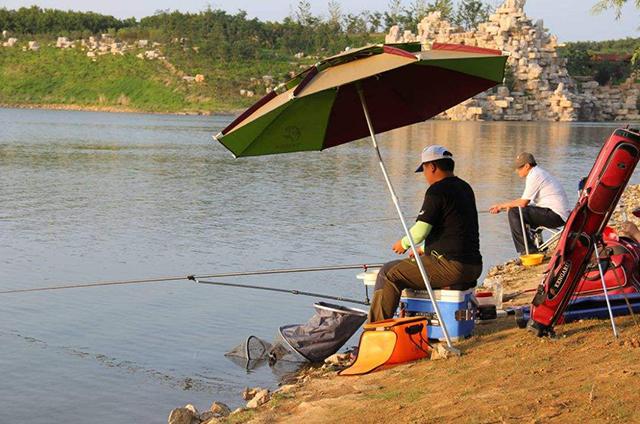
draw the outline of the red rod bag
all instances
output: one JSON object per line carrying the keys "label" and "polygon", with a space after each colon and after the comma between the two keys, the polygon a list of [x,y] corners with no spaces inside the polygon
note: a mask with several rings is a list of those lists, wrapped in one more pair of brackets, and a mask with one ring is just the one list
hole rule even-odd
{"label": "red rod bag", "polygon": [[553,327],[561,317],[583,276],[594,251],[594,242],[600,239],[602,232],[609,220],[632,174],[640,157],[640,135],[637,130],[623,129],[616,129],[601,150],[588,176],[583,190],[574,209],[568,218],[557,247],[550,262],[544,279],[541,283],[532,302],[531,315],[528,327],[540,336],[551,334]]}

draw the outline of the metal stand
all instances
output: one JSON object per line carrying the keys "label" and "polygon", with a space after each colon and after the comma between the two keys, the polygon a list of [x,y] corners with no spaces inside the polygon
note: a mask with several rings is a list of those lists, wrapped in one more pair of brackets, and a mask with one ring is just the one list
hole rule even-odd
{"label": "metal stand", "polygon": [[426,287],[436,314],[441,324],[448,348],[454,353],[459,354],[459,350],[453,347],[444,319],[442,318],[440,310],[437,303],[425,269],[415,244],[406,223],[403,215],[394,189],[388,175],[379,150],[374,131],[364,96],[361,86],[358,84],[357,88],[372,142],[374,148],[376,152],[381,169],[400,219],[401,223],[410,243],[410,247],[414,254],[415,260]]}
{"label": "metal stand", "polygon": [[601,249],[598,248],[599,243],[594,238],[594,243],[596,254],[596,259],[604,294],[606,303],[608,309],[613,332],[614,338],[618,338],[618,334],[613,315],[610,303],[604,275],[604,273],[600,259],[601,259],[600,255]]}
{"label": "metal stand", "polygon": [[636,326],[638,326],[638,321],[637,321],[635,313],[631,304],[630,303],[626,293],[622,293],[624,299],[627,306],[628,311],[629,311],[633,321]]}

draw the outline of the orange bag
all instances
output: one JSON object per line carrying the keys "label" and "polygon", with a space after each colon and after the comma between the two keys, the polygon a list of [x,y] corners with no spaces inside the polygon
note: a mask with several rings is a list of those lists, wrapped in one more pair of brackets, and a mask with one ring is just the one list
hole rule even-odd
{"label": "orange bag", "polygon": [[424,358],[430,356],[427,332],[427,321],[425,317],[407,317],[387,320],[366,324],[360,339],[358,353],[353,365],[337,373],[343,376],[366,374],[383,366],[404,363]]}

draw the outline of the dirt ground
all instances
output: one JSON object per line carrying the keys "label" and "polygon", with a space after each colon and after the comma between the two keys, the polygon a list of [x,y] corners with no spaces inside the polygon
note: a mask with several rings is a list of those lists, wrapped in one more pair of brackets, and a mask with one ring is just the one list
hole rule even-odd
{"label": "dirt ground", "polygon": [[435,422],[502,423],[522,422],[533,423],[612,422],[622,423],[640,422],[640,329],[629,317],[617,319],[621,337],[615,341],[608,321],[586,321],[558,327],[558,339],[538,338],[524,330],[516,328],[513,319],[502,319],[496,323],[479,327],[476,335],[458,345],[463,352],[463,356],[435,361],[427,360],[399,366],[359,377],[340,377],[334,372],[317,372],[293,392],[275,396],[270,402],[257,410],[234,416],[232,422],[271,423],[429,423]]}
{"label": "dirt ground", "polygon": [[[636,325],[631,317],[616,318],[621,338],[615,340],[608,320],[588,320],[556,327],[558,337],[554,339],[536,337],[527,331],[517,328],[513,317],[505,317],[491,323],[478,325],[473,337],[458,344],[464,355],[443,360],[433,361],[426,360],[391,368],[360,377],[339,377],[335,371],[314,370],[303,376],[294,391],[284,394],[276,394],[269,403],[254,411],[249,411],[231,417],[230,422],[273,423],[428,423],[445,422],[478,423],[547,423],[604,422],[623,423],[640,422],[640,325]],[[547,264],[529,268],[512,264],[497,267],[493,274],[501,276],[507,293],[522,293],[504,306],[528,303],[534,294],[522,290],[536,289]]]}
{"label": "dirt ground", "polygon": [[[556,327],[557,339],[538,338],[527,331],[517,328],[513,317],[505,317],[491,323],[477,326],[473,336],[457,345],[463,356],[434,361],[426,360],[398,366],[360,377],[339,377],[335,371],[316,369],[301,375],[293,391],[275,394],[270,402],[256,409],[229,416],[228,422],[275,423],[428,423],[445,422],[478,423],[567,423],[586,422],[640,423],[640,326],[630,317],[616,318],[621,338],[614,340],[609,320],[586,320]],[[492,269],[489,275],[501,278],[507,297],[513,297],[504,307],[529,303],[545,271],[547,259],[544,264],[529,269],[510,262]],[[639,205],[640,186],[628,187],[625,205]],[[617,211],[612,220],[614,227],[621,221]]]}

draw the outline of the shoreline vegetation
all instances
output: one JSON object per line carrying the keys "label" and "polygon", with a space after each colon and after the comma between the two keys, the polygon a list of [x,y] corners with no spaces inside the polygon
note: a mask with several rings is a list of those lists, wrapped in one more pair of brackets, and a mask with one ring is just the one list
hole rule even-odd
{"label": "shoreline vegetation", "polygon": [[[121,19],[99,14],[30,7],[13,10],[0,7],[0,104],[13,107],[185,114],[237,113],[289,78],[322,58],[338,53],[346,48],[381,42],[393,31],[412,34],[427,15],[449,22],[451,31],[467,31],[485,22],[498,11],[492,2],[473,0],[439,0],[419,2],[390,1],[387,10],[345,14],[337,0],[331,0],[326,13],[314,15],[309,1],[299,1],[290,16],[279,22],[267,22],[249,18],[244,11],[233,14],[211,8],[195,13],[163,11],[141,19]],[[571,76],[586,81],[596,80],[602,87],[617,87],[638,68],[630,53],[640,50],[640,38],[623,40],[566,43],[557,50]],[[516,75],[509,74],[502,89],[512,90]],[[637,110],[636,104],[627,104],[621,99],[627,110]],[[523,99],[531,94],[525,90]]]}
{"label": "shoreline vegetation", "polygon": [[209,116],[213,115],[234,116],[241,113],[243,109],[234,109],[214,111],[200,110],[196,111],[188,110],[171,112],[155,111],[119,106],[82,105],[74,104],[42,104],[38,103],[28,104],[24,103],[12,104],[6,104],[0,103],[0,108],[9,109],[47,110],[72,111],[94,112],[115,113],[161,114],[167,115],[188,116]]}
{"label": "shoreline vegetation", "polygon": [[[323,366],[303,369],[292,379],[271,393],[265,389],[246,389],[242,395],[249,404],[232,412],[215,401],[211,409],[198,415],[193,404],[172,410],[169,424],[179,424],[178,416],[208,424],[223,423],[380,423],[383,416],[395,423],[479,422],[519,422],[542,423],[591,422],[627,423],[637,419],[637,406],[640,401],[638,382],[640,375],[640,327],[633,317],[616,317],[620,337],[614,340],[609,320],[584,320],[555,327],[559,336],[554,339],[536,337],[527,331],[517,328],[514,317],[506,317],[484,324],[479,324],[470,338],[456,344],[463,356],[418,361],[393,367],[359,377],[340,377],[335,373],[344,366],[345,354],[329,358]],[[528,268],[511,261],[491,268],[488,277],[501,277],[507,300],[504,307],[524,305],[529,303],[548,263],[547,257],[543,264]],[[640,184],[628,187],[620,201],[630,219],[640,224],[631,212],[640,202]],[[617,229],[622,221],[621,207],[613,213],[610,225]]]}

